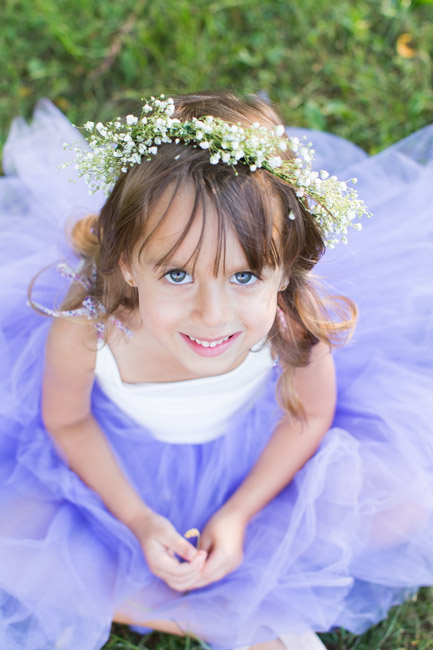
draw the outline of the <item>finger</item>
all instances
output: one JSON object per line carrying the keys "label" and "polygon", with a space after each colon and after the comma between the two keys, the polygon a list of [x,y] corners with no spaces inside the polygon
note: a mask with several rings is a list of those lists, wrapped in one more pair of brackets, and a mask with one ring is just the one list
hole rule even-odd
{"label": "finger", "polygon": [[176,577],[173,581],[178,587],[184,590],[190,589],[194,587],[202,578],[203,567],[197,567],[197,569],[188,576],[183,577],[178,579]]}
{"label": "finger", "polygon": [[214,550],[209,556],[204,567],[203,572],[203,578],[206,579],[220,573],[224,568],[227,564],[228,559],[225,554],[219,551]]}
{"label": "finger", "polygon": [[160,569],[158,573],[160,576],[163,572],[165,576],[172,578],[183,578],[193,574],[202,569],[206,558],[205,552],[199,552],[191,562],[180,562],[176,557],[172,557],[168,554],[160,556],[158,564]]}
{"label": "finger", "polygon": [[210,573],[205,574],[204,571],[198,574],[197,580],[190,587],[190,589],[196,589],[201,588],[218,581],[222,579],[228,575],[234,568],[227,564],[223,564],[217,569],[216,569]]}
{"label": "finger", "polygon": [[198,581],[200,574],[199,572],[197,575],[192,576],[188,579],[180,580],[172,579],[168,578],[166,582],[173,589],[177,591],[182,592],[188,591],[194,588]]}
{"label": "finger", "polygon": [[188,588],[190,590],[197,589],[205,587],[222,579],[230,572],[228,571],[221,571],[220,575],[219,573],[206,578],[204,578],[202,573],[198,575],[197,579],[190,584]]}
{"label": "finger", "polygon": [[184,559],[188,561],[192,561],[196,556],[198,552],[196,548],[184,538],[180,535],[174,530],[168,541],[172,550],[179,556]]}
{"label": "finger", "polygon": [[186,591],[192,588],[200,578],[202,571],[202,565],[197,565],[195,569],[189,574],[181,576],[173,576],[168,574],[160,576],[170,587],[179,591]]}
{"label": "finger", "polygon": [[199,586],[204,586],[213,582],[220,580],[236,568],[237,564],[233,557],[228,556],[227,553],[220,551],[214,551],[209,557],[201,573]]}
{"label": "finger", "polygon": [[207,551],[209,553],[211,549],[212,545],[212,541],[211,537],[206,535],[206,533],[205,533],[201,536],[200,541],[200,549],[203,550]]}

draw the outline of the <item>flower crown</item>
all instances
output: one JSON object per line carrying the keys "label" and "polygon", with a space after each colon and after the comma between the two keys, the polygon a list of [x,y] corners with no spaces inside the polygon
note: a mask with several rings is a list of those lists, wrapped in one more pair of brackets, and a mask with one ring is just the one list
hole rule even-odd
{"label": "flower crown", "polygon": [[[165,143],[189,145],[209,150],[210,164],[225,164],[235,169],[237,164],[247,165],[252,173],[261,168],[284,180],[295,189],[297,197],[305,209],[310,212],[321,228],[327,246],[331,248],[340,241],[347,243],[346,235],[349,227],[360,230],[362,225],[354,222],[356,217],[371,216],[364,203],[357,196],[357,192],[324,170],[319,173],[312,170],[314,150],[297,138],[286,138],[284,125],[277,126],[272,130],[256,123],[249,127],[228,123],[211,115],[185,122],[172,117],[175,108],[173,99],[162,96],[147,101],[142,108],[140,117],[128,114],[124,120],[119,117],[105,124],[88,122],[84,126],[85,131],[92,132],[88,139],[89,148],[84,149],[80,146],[66,145],[76,153],[75,167],[94,193],[100,188],[108,195],[120,175],[144,160],[151,160],[158,151],[158,146]],[[283,161],[279,154],[288,149],[293,152],[294,158]],[[296,219],[290,210],[289,219]]]}

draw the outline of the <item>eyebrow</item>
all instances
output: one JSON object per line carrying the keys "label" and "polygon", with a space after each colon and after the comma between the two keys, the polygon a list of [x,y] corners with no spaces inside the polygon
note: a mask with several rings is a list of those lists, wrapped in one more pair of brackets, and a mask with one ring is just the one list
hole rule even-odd
{"label": "eyebrow", "polygon": [[150,266],[155,269],[167,268],[169,267],[175,269],[183,269],[187,267],[190,263],[190,261],[185,262],[181,262],[172,258],[171,258],[163,262],[160,260],[153,259],[146,261],[146,265]]}

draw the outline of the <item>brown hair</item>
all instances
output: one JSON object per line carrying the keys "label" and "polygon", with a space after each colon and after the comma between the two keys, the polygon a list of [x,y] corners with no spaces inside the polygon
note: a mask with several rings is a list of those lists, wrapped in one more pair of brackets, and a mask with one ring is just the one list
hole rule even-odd
{"label": "brown hair", "polygon": [[[134,247],[145,231],[146,219],[166,189],[173,187],[172,201],[179,188],[189,183],[195,192],[195,203],[187,228],[173,248],[161,259],[163,264],[181,243],[193,221],[199,204],[204,207],[206,198],[211,200],[216,208],[218,223],[218,241],[215,273],[224,257],[226,232],[231,229],[236,233],[251,270],[259,275],[264,266],[281,267],[289,280],[287,288],[279,293],[278,303],[288,327],[280,327],[277,317],[268,337],[273,350],[279,356],[284,369],[279,381],[279,398],[284,410],[298,417],[303,415],[302,405],[294,392],[293,381],[295,368],[308,365],[312,347],[320,340],[333,347],[344,344],[353,329],[357,313],[354,303],[344,296],[328,296],[313,277],[311,271],[325,251],[323,236],[315,220],[299,201],[293,187],[265,170],[250,171],[246,165],[238,164],[235,171],[224,164],[210,165],[208,152],[192,145],[180,147],[172,142],[160,146],[156,156],[137,165],[121,175],[98,216],[93,215],[77,223],[72,232],[73,247],[85,260],[83,274],[96,264],[97,278],[92,294],[104,304],[107,318],[119,309],[134,310],[138,305],[137,290],[127,285],[119,268],[120,257],[129,262]],[[175,117],[184,121],[211,115],[229,122],[249,126],[256,122],[271,128],[282,123],[272,107],[255,95],[241,99],[230,92],[199,93],[175,97]],[[89,292],[84,289],[68,294],[62,309],[75,309]],[[165,217],[165,212],[159,222],[146,237],[143,248]],[[285,218],[290,210],[295,214],[295,220]],[[205,226],[206,215],[203,208],[203,230]],[[288,150],[283,156],[294,156]]]}

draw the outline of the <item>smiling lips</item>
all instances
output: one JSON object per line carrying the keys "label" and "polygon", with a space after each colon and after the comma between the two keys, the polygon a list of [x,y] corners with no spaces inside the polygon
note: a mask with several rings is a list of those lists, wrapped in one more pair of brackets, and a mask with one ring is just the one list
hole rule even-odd
{"label": "smiling lips", "polygon": [[216,346],[221,344],[226,341],[230,338],[230,335],[226,337],[219,340],[212,340],[214,341],[206,340],[202,340],[189,336],[187,337],[191,340],[206,348],[210,347],[212,348]]}
{"label": "smiling lips", "polygon": [[223,353],[242,332],[238,332],[219,339],[200,339],[181,333],[182,337],[190,347],[197,353],[202,356],[216,356]]}

